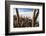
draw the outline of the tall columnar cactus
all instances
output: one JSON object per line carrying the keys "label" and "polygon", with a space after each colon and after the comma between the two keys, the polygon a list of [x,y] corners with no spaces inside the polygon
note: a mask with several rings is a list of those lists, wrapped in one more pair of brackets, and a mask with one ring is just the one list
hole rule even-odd
{"label": "tall columnar cactus", "polygon": [[17,8],[16,8],[17,20],[17,24],[19,24],[19,13]]}
{"label": "tall columnar cactus", "polygon": [[[33,17],[32,22],[32,27],[34,27],[39,14],[39,9],[34,9]],[[36,12],[37,12],[37,13],[36,14]]]}

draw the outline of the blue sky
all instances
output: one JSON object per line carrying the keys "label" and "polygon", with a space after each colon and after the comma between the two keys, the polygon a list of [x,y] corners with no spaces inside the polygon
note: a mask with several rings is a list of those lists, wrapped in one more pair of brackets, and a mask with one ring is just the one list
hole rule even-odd
{"label": "blue sky", "polygon": [[30,8],[18,8],[18,11],[21,12],[32,12],[34,10]]}
{"label": "blue sky", "polygon": [[[22,16],[22,17],[25,16],[30,17],[32,20],[33,13],[33,9],[29,8],[18,8],[19,16],[23,15]],[[16,9],[15,7],[13,15],[16,15]],[[39,16],[38,19],[39,21]]]}

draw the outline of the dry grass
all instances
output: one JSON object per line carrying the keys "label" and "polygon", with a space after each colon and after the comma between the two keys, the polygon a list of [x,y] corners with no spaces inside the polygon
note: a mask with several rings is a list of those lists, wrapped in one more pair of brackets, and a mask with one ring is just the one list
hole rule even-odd
{"label": "dry grass", "polygon": [[[32,19],[30,19],[26,17],[19,17],[19,22],[17,22],[17,16],[13,16],[14,18],[14,27],[32,27]],[[39,22],[36,22],[36,24],[34,26],[38,27],[39,26]]]}

